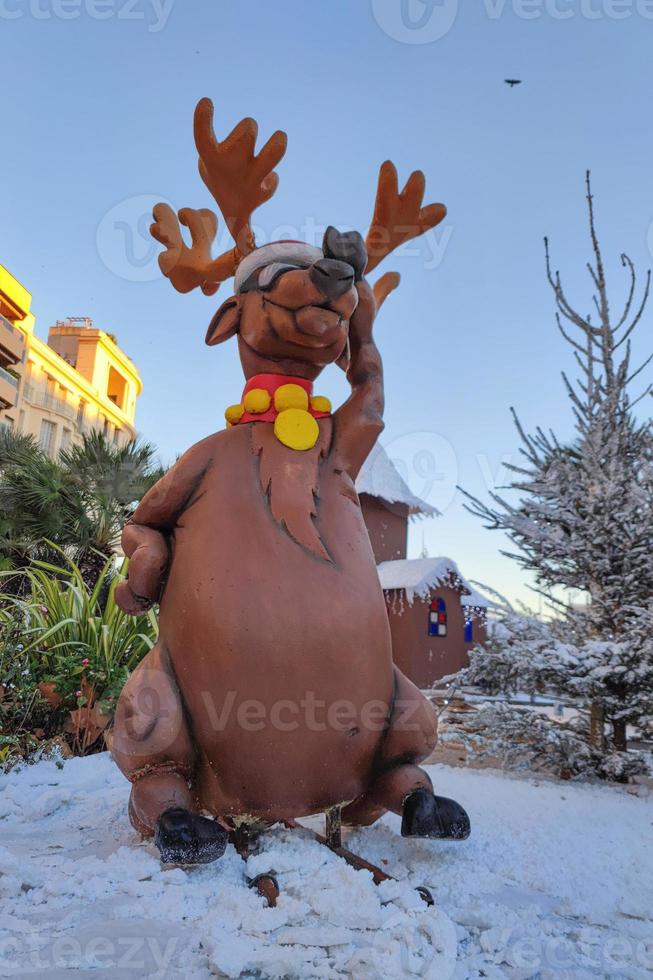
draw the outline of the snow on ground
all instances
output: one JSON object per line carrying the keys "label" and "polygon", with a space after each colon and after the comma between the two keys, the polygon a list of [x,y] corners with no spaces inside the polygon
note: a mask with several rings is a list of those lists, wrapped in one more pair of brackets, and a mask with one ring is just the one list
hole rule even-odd
{"label": "snow on ground", "polygon": [[[450,844],[401,839],[396,816],[352,834],[347,845],[400,879],[376,888],[367,872],[356,872],[302,831],[273,830],[262,839],[262,850],[245,865],[230,845],[221,861],[197,870],[162,869],[152,845],[140,841],[125,815],[129,788],[107,754],[67,761],[62,769],[47,761],[0,777],[0,975],[44,978],[199,978],[243,976],[321,978],[343,977],[516,978],[653,977],[653,799],[629,794],[625,788],[522,780],[493,772],[431,767],[439,792],[459,799],[470,811],[474,832],[468,843]],[[275,868],[282,890],[277,909],[267,909],[258,895],[245,887],[245,875]],[[436,908],[427,908],[412,887],[427,883],[436,898]]]}

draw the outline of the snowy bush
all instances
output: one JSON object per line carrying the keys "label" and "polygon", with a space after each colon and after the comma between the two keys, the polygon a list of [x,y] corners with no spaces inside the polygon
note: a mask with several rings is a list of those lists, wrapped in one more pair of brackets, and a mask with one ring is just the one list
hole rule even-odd
{"label": "snowy bush", "polygon": [[499,618],[494,621],[485,644],[476,646],[469,653],[469,666],[456,675],[456,683],[475,687],[490,695],[508,694],[524,692],[531,694],[547,689],[557,691],[566,686],[562,679],[575,675],[578,668],[578,652],[574,644],[560,641],[551,625],[531,615],[518,613],[508,605],[498,610]]}
{"label": "snowy bush", "polygon": [[498,760],[504,769],[548,772],[565,779],[595,777],[623,782],[636,775],[646,774],[650,770],[642,753],[602,752],[590,746],[582,719],[566,723],[559,722],[529,709],[504,703],[484,706],[479,712],[465,718],[465,728],[445,735],[444,740],[454,740],[464,745],[472,758]]}
{"label": "snowy bush", "polygon": [[[647,679],[648,661],[639,656],[641,645],[635,646],[629,667],[629,645],[595,641],[576,642],[583,632],[577,619],[545,622],[532,615],[519,613],[508,606],[503,606],[485,644],[476,646],[469,654],[469,666],[446,680],[492,696],[522,694],[535,695],[544,693],[563,699],[577,708],[580,715],[568,724],[505,704],[485,708],[471,719],[470,737],[465,743],[473,756],[499,758],[506,768],[544,769],[572,777],[591,776],[620,781],[648,771],[644,757],[637,753],[615,751],[621,747],[611,739],[591,745],[589,717],[593,706],[598,702],[608,718],[637,722],[644,735],[649,731],[652,713],[651,686]],[[631,685],[635,692],[625,703],[620,696],[620,685]],[[637,687],[637,677],[642,678],[641,687]]]}

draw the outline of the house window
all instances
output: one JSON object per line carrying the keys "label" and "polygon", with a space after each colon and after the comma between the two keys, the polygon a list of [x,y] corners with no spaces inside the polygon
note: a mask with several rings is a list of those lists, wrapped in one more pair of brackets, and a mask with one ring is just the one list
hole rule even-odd
{"label": "house window", "polygon": [[447,621],[446,602],[441,598],[434,598],[430,604],[428,626],[428,636],[438,636],[443,637],[447,635]]}
{"label": "house window", "polygon": [[39,446],[45,454],[51,455],[53,450],[56,432],[56,425],[48,420],[42,420],[39,435]]}
{"label": "house window", "polygon": [[465,623],[464,634],[464,638],[465,642],[469,643],[473,642],[473,624],[472,620]]}

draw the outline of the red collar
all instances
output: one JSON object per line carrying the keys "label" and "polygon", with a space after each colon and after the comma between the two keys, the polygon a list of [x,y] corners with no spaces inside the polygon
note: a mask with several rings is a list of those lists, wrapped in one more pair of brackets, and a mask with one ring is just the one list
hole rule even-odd
{"label": "red collar", "polygon": [[[331,412],[330,402],[322,396],[313,397],[313,382],[299,377],[274,374],[257,374],[248,380],[244,388],[240,404],[232,406],[226,411],[227,418],[233,425],[256,421],[275,422],[279,412],[288,407],[304,408],[313,418],[321,418],[329,416]],[[280,388],[284,388],[277,400],[281,401],[281,408],[275,407],[275,395]],[[306,393],[304,399],[297,387]],[[240,416],[236,418],[241,408]]]}

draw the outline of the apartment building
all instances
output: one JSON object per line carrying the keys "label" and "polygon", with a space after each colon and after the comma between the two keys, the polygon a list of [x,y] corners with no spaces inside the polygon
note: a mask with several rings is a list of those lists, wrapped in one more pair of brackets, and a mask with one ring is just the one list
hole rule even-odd
{"label": "apartment building", "polygon": [[14,326],[15,322],[23,319],[28,313],[31,299],[30,294],[0,265],[0,423],[14,425],[17,417],[19,388],[25,360],[26,348],[24,333]]}
{"label": "apartment building", "polygon": [[[6,324],[22,342],[21,358],[3,369],[16,381],[13,404],[6,406],[0,386],[0,421],[14,426],[18,432],[33,435],[44,451],[54,456],[60,450],[80,441],[84,433],[100,429],[110,441],[120,444],[135,437],[134,419],[137,399],[143,388],[137,368],[121,349],[114,335],[94,326],[93,321],[86,317],[70,317],[50,327],[46,343],[34,334],[35,318],[31,311],[31,294],[0,265],[0,298],[5,297]],[[0,358],[6,349],[2,341],[4,323],[0,320]],[[0,383],[6,379],[0,374]]]}

